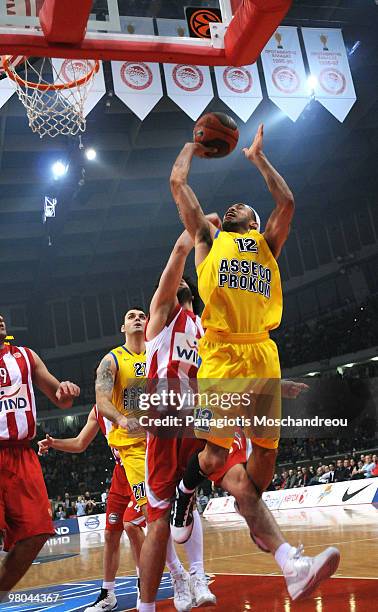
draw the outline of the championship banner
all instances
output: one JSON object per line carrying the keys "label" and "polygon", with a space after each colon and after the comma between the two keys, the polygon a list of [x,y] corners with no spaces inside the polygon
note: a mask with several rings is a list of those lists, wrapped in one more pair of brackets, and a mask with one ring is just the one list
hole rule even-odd
{"label": "championship banner", "polygon": [[168,96],[188,115],[195,121],[200,115],[213,98],[213,91],[209,67],[186,64],[164,64],[164,69],[167,92]]}
{"label": "championship banner", "polygon": [[[51,61],[57,75],[59,75],[59,82],[69,82],[79,78],[88,74],[88,66],[85,60],[68,60],[53,58]],[[84,105],[84,117],[86,117],[107,91],[106,90],[103,69],[103,64],[100,60],[99,70],[94,76],[87,98]],[[76,99],[81,98],[80,88],[73,88],[69,90],[61,90],[61,95],[69,99],[72,93]]]}
{"label": "championship banner", "polygon": [[115,94],[142,120],[149,114],[163,95],[159,63],[135,62],[124,62],[114,61],[111,62],[114,90]]}
{"label": "championship banner", "polygon": [[218,93],[218,97],[241,119],[246,123],[263,98],[258,71],[256,64],[239,67],[215,67],[214,69]]}
{"label": "championship banner", "polygon": [[309,92],[306,74],[297,31],[297,27],[283,26],[278,28],[263,50],[261,55],[268,96],[292,121],[296,121],[309,102]]}
{"label": "championship banner", "polygon": [[302,28],[302,32],[308,61],[313,83],[314,97],[342,123],[356,101],[356,96],[341,29],[315,28]]}
{"label": "championship banner", "polygon": [[[152,110],[163,95],[159,64],[140,61],[111,61],[114,91],[118,98],[136,114],[140,120],[143,120]],[[154,23],[152,18],[120,16],[122,32],[139,36],[146,35],[154,35]]]}

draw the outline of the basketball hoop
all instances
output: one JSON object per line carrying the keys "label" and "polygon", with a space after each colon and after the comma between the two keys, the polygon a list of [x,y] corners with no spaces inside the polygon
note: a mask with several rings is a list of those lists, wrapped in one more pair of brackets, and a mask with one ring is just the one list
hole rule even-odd
{"label": "basketball hoop", "polygon": [[[21,57],[3,56],[2,65],[5,72],[15,85],[18,96],[25,108],[32,131],[38,133],[41,138],[46,135],[53,137],[60,135],[74,135],[85,130],[86,125],[85,112],[85,104],[95,76],[99,69],[99,60],[63,60],[48,58],[41,58],[40,62],[35,62],[35,58]],[[19,76],[22,71],[23,77]]]}

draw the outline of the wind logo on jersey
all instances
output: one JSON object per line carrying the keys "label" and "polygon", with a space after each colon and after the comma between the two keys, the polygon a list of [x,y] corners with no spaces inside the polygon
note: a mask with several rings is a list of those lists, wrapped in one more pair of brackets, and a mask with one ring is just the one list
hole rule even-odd
{"label": "wind logo on jersey", "polygon": [[173,360],[182,362],[197,366],[198,368],[198,340],[196,337],[180,332],[175,333],[174,341]]}
{"label": "wind logo on jersey", "polygon": [[0,414],[16,413],[30,411],[31,409],[28,394],[28,389],[27,384],[15,385],[4,387],[0,387]]}

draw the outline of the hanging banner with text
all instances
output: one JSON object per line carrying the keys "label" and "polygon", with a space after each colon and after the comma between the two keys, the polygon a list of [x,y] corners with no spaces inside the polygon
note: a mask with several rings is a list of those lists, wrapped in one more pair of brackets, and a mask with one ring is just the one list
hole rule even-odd
{"label": "hanging banner with text", "polygon": [[301,28],[312,79],[314,95],[319,102],[342,123],[356,101],[356,96],[341,29],[317,28]]}
{"label": "hanging banner with text", "polygon": [[258,65],[254,64],[240,67],[225,67],[223,66],[214,68],[218,92],[218,97],[241,119],[246,123],[263,98],[257,66]]}
{"label": "hanging banner with text", "polygon": [[167,91],[168,96],[188,115],[196,121],[213,98],[213,89],[211,80],[209,67],[186,64],[164,64],[164,69]]}
{"label": "hanging banner with text", "polygon": [[275,33],[262,51],[261,55],[268,96],[292,121],[296,121],[308,103],[310,95],[307,83],[307,78],[304,66],[303,59],[296,27],[282,26]]}

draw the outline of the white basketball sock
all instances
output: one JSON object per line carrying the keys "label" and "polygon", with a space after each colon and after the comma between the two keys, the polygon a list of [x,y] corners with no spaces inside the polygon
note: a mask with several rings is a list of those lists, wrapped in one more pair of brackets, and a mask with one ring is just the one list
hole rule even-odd
{"label": "white basketball sock", "polygon": [[203,533],[201,519],[198,511],[193,511],[193,528],[192,533],[188,541],[183,544],[188,558],[189,566],[189,570],[191,574],[196,573],[204,573],[203,556]]}
{"label": "white basketball sock", "polygon": [[155,602],[150,603],[146,603],[140,602],[139,607],[139,612],[155,612],[156,609]]}
{"label": "white basketball sock", "polygon": [[102,586],[102,588],[107,590],[109,592],[114,592],[115,588],[115,581],[111,582],[109,582],[103,581]]}
{"label": "white basketball sock", "polygon": [[171,574],[174,575],[180,574],[185,571],[177,554],[174,546],[173,541],[170,535],[167,544],[166,560],[166,564]]}
{"label": "white basketball sock", "polygon": [[289,543],[285,542],[285,543],[281,544],[277,550],[276,551],[274,556],[277,563],[280,567],[282,572],[287,561],[290,550],[291,551],[292,547]]}

